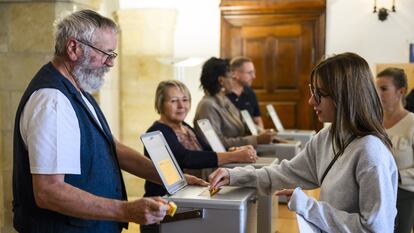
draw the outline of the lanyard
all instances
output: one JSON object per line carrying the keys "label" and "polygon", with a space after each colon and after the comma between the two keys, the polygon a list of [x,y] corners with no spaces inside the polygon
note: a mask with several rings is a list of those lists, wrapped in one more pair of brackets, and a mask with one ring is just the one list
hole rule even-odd
{"label": "lanyard", "polygon": [[321,184],[321,186],[326,176],[331,168],[338,158],[340,154],[340,153],[336,154],[335,156],[330,163],[326,169],[323,175],[322,174]]}

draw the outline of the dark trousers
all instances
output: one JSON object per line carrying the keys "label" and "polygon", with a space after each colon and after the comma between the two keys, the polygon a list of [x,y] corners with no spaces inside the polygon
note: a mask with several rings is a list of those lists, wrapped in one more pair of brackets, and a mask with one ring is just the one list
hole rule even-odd
{"label": "dark trousers", "polygon": [[398,188],[397,199],[397,212],[395,233],[411,233],[411,230],[413,230],[414,224],[414,192],[412,192],[402,189]]}

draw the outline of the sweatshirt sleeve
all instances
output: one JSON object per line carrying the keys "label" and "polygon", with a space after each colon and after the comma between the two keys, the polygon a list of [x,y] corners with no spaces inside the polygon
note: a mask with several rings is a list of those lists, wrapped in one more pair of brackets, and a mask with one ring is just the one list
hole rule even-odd
{"label": "sweatshirt sleeve", "polygon": [[319,227],[324,232],[394,232],[394,221],[396,213],[395,200],[395,195],[393,191],[392,184],[389,182],[391,174],[387,173],[388,168],[373,167],[359,176],[358,180],[360,181],[359,200],[359,212],[348,212],[332,207],[329,203],[322,201],[318,201],[306,195],[300,188],[296,188],[288,204],[289,209],[304,217],[308,221]]}
{"label": "sweatshirt sleeve", "polygon": [[262,194],[270,195],[275,191],[283,189],[295,188],[295,187],[299,186],[305,189],[313,189],[319,186],[318,178],[316,169],[314,153],[312,151],[313,143],[307,143],[304,149],[291,160],[284,160],[279,164],[264,167],[259,169],[255,169],[251,166],[239,167],[229,170],[230,178],[230,185],[254,187]]}

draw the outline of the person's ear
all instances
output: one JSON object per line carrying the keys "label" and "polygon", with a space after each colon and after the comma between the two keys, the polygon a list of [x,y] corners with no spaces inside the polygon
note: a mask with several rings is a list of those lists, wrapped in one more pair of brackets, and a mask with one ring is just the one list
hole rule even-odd
{"label": "person's ear", "polygon": [[407,88],[406,87],[402,87],[401,89],[400,87],[400,92],[403,96],[404,95],[407,93]]}
{"label": "person's ear", "polygon": [[80,52],[77,45],[76,41],[73,39],[68,39],[66,43],[66,51],[67,55],[70,60],[74,61],[78,60],[79,52]]}
{"label": "person's ear", "polygon": [[219,76],[218,79],[218,83],[219,81],[220,86],[223,86],[223,81],[224,77],[223,76]]}

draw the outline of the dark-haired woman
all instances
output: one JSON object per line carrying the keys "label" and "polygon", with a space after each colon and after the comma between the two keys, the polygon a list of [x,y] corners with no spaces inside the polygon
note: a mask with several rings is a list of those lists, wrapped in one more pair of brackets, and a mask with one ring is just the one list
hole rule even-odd
{"label": "dark-haired woman", "polygon": [[198,104],[194,120],[195,129],[202,135],[200,130],[197,126],[196,121],[200,119],[209,119],[212,126],[226,148],[237,146],[248,145],[267,144],[276,138],[275,132],[268,130],[256,136],[249,135],[248,131],[241,119],[240,112],[226,96],[226,90],[232,90],[233,80],[230,69],[230,65],[228,60],[212,57],[204,63],[200,80],[205,95]]}
{"label": "dark-haired woman", "polygon": [[[319,121],[333,123],[328,127],[322,129],[305,147],[299,154],[289,161],[285,160],[278,165],[255,169],[251,166],[232,169],[219,169],[210,175],[211,189],[229,184],[241,186],[256,187],[260,193],[271,194],[278,189],[277,195],[286,195],[290,198],[288,204],[289,209],[295,212],[324,232],[393,232],[396,213],[396,198],[398,182],[398,175],[396,165],[391,153],[391,143],[382,125],[383,115],[380,100],[376,91],[371,72],[367,62],[361,57],[352,53],[344,53],[323,60],[312,70],[310,88],[312,94],[308,102],[314,109]],[[320,199],[316,200],[306,195],[301,189],[314,189],[320,187]]]}

